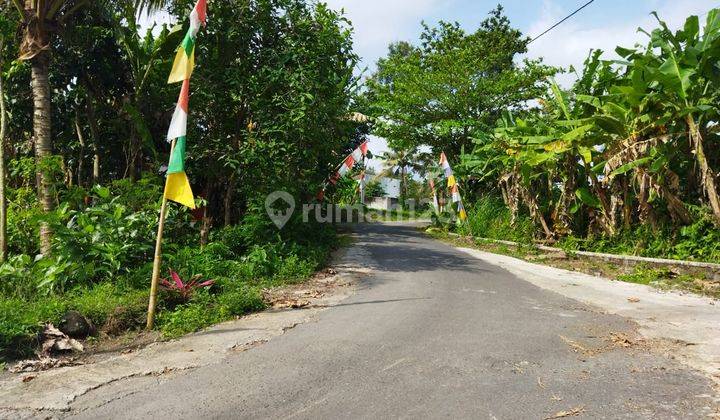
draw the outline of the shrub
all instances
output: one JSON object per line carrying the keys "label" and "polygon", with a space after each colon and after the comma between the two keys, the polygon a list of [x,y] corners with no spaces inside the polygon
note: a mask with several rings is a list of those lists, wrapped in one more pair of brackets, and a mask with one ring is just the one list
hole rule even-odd
{"label": "shrub", "polygon": [[7,192],[8,197],[7,218],[8,252],[12,255],[24,254],[33,256],[39,253],[38,230],[39,223],[42,213],[37,201],[35,191],[30,188],[21,188],[17,189],[8,189]]}
{"label": "shrub", "polygon": [[172,311],[163,311],[158,315],[157,322],[160,330],[166,338],[173,338],[197,331],[217,323],[230,319],[231,315],[227,308],[219,304],[208,293],[199,293],[187,304],[178,306]]}
{"label": "shrub", "polygon": [[243,284],[236,284],[223,292],[218,298],[219,303],[225,308],[230,315],[238,316],[257,311],[263,310],[266,306],[262,296],[261,289],[257,287],[253,287]]}
{"label": "shrub", "polygon": [[202,280],[200,276],[194,276],[188,281],[183,281],[176,271],[170,270],[170,274],[171,280],[165,279],[160,279],[160,286],[163,290],[166,297],[174,302],[185,303],[193,297],[197,291],[209,288],[216,283],[214,280]]}
{"label": "shrub", "polygon": [[529,243],[533,241],[534,229],[533,223],[527,216],[519,215],[515,223],[511,223],[512,219],[511,212],[500,199],[489,197],[479,198],[475,204],[468,209],[468,219],[467,224],[461,224],[461,233],[492,239],[513,241],[521,243]]}
{"label": "shrub", "polygon": [[149,294],[148,290],[135,290],[111,283],[101,283],[88,290],[80,289],[68,295],[68,310],[76,310],[91,320],[97,328],[104,329],[112,316],[122,313],[125,318],[122,323],[128,328],[138,327],[144,322]]}
{"label": "shrub", "polygon": [[12,299],[0,300],[0,354],[6,357],[27,357],[31,355],[36,344],[36,337],[46,322],[58,322],[67,309],[66,303],[60,298],[51,298],[36,302],[29,302],[19,299]]}

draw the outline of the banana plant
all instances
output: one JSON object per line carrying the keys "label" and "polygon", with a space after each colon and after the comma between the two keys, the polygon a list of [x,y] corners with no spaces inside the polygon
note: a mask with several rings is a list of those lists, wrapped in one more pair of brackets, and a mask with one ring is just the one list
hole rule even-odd
{"label": "banana plant", "polygon": [[705,136],[708,131],[708,126],[717,121],[718,111],[711,94],[720,81],[717,66],[720,56],[720,9],[713,9],[708,13],[705,26],[701,34],[699,18],[693,15],[687,19],[683,28],[674,32],[655,14],[660,27],[649,33],[650,42],[645,52],[628,51],[628,57],[632,57],[642,68],[643,73],[649,76],[648,93],[659,110],[658,114],[669,117],[678,132],[683,131],[689,142],[699,170],[700,183],[712,209],[716,223],[720,225],[720,195],[717,188],[716,172],[711,168],[706,152]]}

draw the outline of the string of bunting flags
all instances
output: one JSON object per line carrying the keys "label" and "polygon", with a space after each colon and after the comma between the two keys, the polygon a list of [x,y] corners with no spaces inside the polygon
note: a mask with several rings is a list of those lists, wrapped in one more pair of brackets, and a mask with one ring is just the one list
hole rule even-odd
{"label": "string of bunting flags", "polygon": [[190,92],[190,80],[195,66],[195,49],[196,37],[201,28],[207,25],[207,0],[198,0],[191,12],[189,18],[190,25],[187,33],[177,51],[172,70],[168,79],[168,84],[182,82],[180,94],[169,128],[166,140],[171,143],[171,149],[163,198],[159,219],[155,250],[146,328],[150,330],[154,325],[160,270],[162,259],[162,242],[168,201],[172,201],[193,209],[196,208],[194,195],[185,169],[185,165]]}
{"label": "string of bunting flags", "polygon": [[[467,220],[467,214],[463,204],[459,189],[459,186],[453,172],[448,160],[444,152],[442,152],[440,158],[440,164],[447,179],[447,186],[451,194],[452,202],[457,204],[457,211],[459,218],[463,221]],[[432,187],[435,193],[434,183]]]}
{"label": "string of bunting flags", "polygon": [[[362,161],[367,156],[368,150],[368,141],[366,140],[344,159],[337,169],[323,186],[317,197],[321,202],[324,198],[325,192],[328,184],[336,185],[340,179],[351,171],[355,164]],[[365,172],[361,173],[361,189],[364,188]]]}
{"label": "string of bunting flags", "polygon": [[167,140],[173,143],[167,174],[167,178],[164,197],[170,200],[195,210],[195,199],[185,169],[185,157],[187,136],[187,125],[189,110],[190,80],[194,69],[195,45],[196,37],[201,27],[206,25],[207,13],[207,0],[199,0],[190,14],[190,26],[186,35],[178,50],[168,82],[170,84],[182,81],[181,93],[167,135]]}

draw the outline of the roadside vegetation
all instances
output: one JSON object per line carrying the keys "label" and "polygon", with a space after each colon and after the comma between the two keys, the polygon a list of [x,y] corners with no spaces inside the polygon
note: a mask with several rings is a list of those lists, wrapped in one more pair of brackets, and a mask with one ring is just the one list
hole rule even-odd
{"label": "roadside vegetation", "polygon": [[646,285],[662,290],[681,292],[688,292],[720,300],[720,283],[717,278],[717,273],[712,270],[701,268],[685,267],[681,265],[657,265],[646,263],[627,262],[623,263],[606,261],[605,259],[578,255],[571,250],[559,250],[554,252],[540,250],[528,243],[506,244],[495,240],[478,238],[467,236],[450,236],[446,230],[438,228],[430,228],[425,232],[436,239],[445,241],[457,246],[476,249],[487,252],[509,256],[533,263],[587,274],[624,282]]}
{"label": "roadside vegetation", "polygon": [[[448,229],[474,236],[528,243],[540,241],[569,249],[713,262],[720,261],[720,194],[717,177],[720,166],[720,101],[720,74],[717,67],[720,56],[720,9],[710,10],[704,20],[692,15],[679,30],[671,30],[658,15],[657,26],[639,32],[636,46],[619,46],[616,50],[619,60],[600,50],[590,51],[583,69],[555,69],[538,61],[519,60],[530,40],[514,29],[499,7],[474,33],[467,33],[456,24],[441,23],[435,27],[425,26],[418,45],[399,43],[390,47],[389,55],[378,62],[378,70],[369,83],[368,107],[383,118],[375,129],[397,149],[429,145],[436,156],[445,150],[459,179],[469,218],[468,223],[439,223]],[[565,71],[578,76],[573,86],[560,87],[553,76]],[[440,188],[441,202],[448,192]]]}
{"label": "roadside vegetation", "polygon": [[[0,167],[0,202],[7,203],[7,230],[0,229],[0,244],[6,244],[0,256],[0,359],[28,356],[38,347],[37,335],[47,322],[57,325],[69,310],[79,311],[103,335],[113,336],[142,328],[147,308],[155,236],[169,150],[165,137],[178,95],[177,85],[167,85],[167,77],[194,1],[102,2],[4,2],[0,1],[0,99],[3,104]],[[337,163],[360,143],[367,125],[347,120],[357,88],[351,26],[340,14],[323,5],[297,0],[266,0],[255,2],[213,2],[210,23],[198,37],[188,131],[187,171],[197,198],[198,212],[171,205],[166,225],[162,273],[163,281],[157,327],[165,337],[175,337],[264,307],[262,289],[305,280],[324,264],[338,240],[332,225],[305,224],[298,215],[279,231],[266,215],[265,198],[272,191],[286,190],[300,202],[310,202]],[[183,24],[178,27],[139,28],[141,14],[162,7]],[[26,16],[39,16],[41,27],[20,20]]]}

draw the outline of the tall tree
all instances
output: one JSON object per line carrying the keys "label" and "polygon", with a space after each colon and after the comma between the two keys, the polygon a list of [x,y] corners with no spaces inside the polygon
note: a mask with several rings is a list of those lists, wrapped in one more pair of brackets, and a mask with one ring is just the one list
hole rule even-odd
{"label": "tall tree", "polygon": [[[50,61],[53,40],[59,29],[68,18],[91,3],[85,0],[12,0],[20,16],[22,31],[22,40],[20,48],[20,59],[31,63],[31,78],[34,106],[33,126],[37,176],[38,198],[45,213],[51,212],[55,206],[52,191],[53,183],[48,168],[51,164],[51,157],[53,153],[51,91],[49,80]],[[41,253],[45,255],[50,254],[51,242],[51,233],[49,225],[43,221],[40,226]],[[159,0],[133,0],[140,9],[153,10],[168,2]],[[98,2],[99,6],[113,3],[106,0]]]}
{"label": "tall tree", "polygon": [[428,169],[429,163],[432,159],[427,154],[419,152],[415,147],[414,149],[395,149],[391,151],[383,153],[380,159],[384,161],[384,165],[385,169],[376,176],[379,177],[400,176],[401,184],[401,202],[404,203],[408,196],[408,175],[411,173],[417,173],[422,174]]}
{"label": "tall tree", "polygon": [[504,109],[518,107],[541,94],[544,89],[542,80],[554,71],[537,61],[526,61],[521,65],[517,65],[517,57],[527,51],[528,40],[516,29],[512,27],[502,8],[497,7],[474,33],[467,33],[456,23],[440,22],[436,28],[424,25],[419,47],[405,42],[391,45],[388,56],[378,61],[378,69],[368,82],[369,111],[380,118],[375,133],[387,138],[392,145],[402,148],[415,147],[425,144],[433,147],[436,152],[443,150],[453,156],[459,156],[462,147],[470,147],[472,138],[479,132],[491,130]]}
{"label": "tall tree", "polygon": [[0,5],[0,262],[4,262],[7,257],[7,216],[6,181],[6,159],[5,155],[8,120],[5,95],[5,82],[4,77],[6,58],[6,40],[12,33],[11,26],[11,22],[8,18],[8,10],[11,6],[6,2]]}

